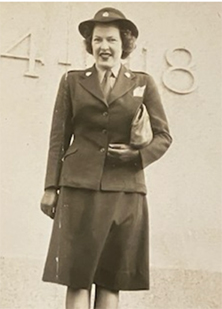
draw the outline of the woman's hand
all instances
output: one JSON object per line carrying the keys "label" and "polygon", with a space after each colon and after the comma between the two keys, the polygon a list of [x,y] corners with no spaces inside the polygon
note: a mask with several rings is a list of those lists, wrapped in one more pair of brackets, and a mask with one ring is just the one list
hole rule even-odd
{"label": "woman's hand", "polygon": [[113,159],[118,159],[123,162],[128,162],[134,159],[137,159],[139,155],[139,151],[135,149],[134,150],[131,146],[124,144],[109,144],[108,151],[108,157],[112,158]]}
{"label": "woman's hand", "polygon": [[43,212],[45,214],[51,218],[53,219],[55,216],[56,206],[58,197],[57,190],[53,188],[52,189],[48,189],[45,191],[41,201],[41,209]]}

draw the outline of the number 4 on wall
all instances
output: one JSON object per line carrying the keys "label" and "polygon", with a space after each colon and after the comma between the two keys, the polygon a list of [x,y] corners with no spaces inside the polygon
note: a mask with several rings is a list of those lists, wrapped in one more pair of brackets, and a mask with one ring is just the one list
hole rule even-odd
{"label": "number 4 on wall", "polygon": [[[24,75],[28,77],[36,78],[40,77],[35,73],[35,62],[38,62],[44,65],[43,59],[39,58],[35,58],[36,54],[36,47],[35,49],[33,34],[30,32],[23,36],[12,46],[5,52],[7,53],[2,53],[1,56],[2,57],[17,59],[23,60],[27,60],[29,64],[28,70]],[[12,50],[16,48],[19,44],[23,43],[23,42],[28,39],[29,41],[29,48],[28,55],[26,56],[16,55],[12,53]]]}

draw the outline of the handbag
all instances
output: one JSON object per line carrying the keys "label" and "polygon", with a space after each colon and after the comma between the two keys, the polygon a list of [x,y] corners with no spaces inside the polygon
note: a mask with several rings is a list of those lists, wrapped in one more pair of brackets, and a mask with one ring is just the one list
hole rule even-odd
{"label": "handbag", "polygon": [[136,112],[136,113],[132,121],[131,127],[130,144],[133,148],[139,149],[149,145],[153,138],[153,133],[150,121],[150,118],[145,105],[141,104]]}

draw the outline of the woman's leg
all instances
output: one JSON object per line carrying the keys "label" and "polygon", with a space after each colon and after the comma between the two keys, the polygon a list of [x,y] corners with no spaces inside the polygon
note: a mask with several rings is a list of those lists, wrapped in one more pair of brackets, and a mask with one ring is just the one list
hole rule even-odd
{"label": "woman's leg", "polygon": [[90,291],[92,290],[82,289],[73,289],[69,287],[67,288],[66,301],[66,309],[89,309],[90,307]]}
{"label": "woman's leg", "polygon": [[94,309],[116,309],[118,308],[119,296],[119,291],[109,290],[106,289],[98,286],[96,286],[95,304]]}

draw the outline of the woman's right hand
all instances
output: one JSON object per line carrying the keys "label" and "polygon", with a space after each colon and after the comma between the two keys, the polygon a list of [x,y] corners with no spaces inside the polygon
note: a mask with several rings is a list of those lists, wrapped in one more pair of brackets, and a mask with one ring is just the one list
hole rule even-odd
{"label": "woman's right hand", "polygon": [[58,197],[57,190],[53,188],[49,188],[51,189],[46,189],[42,198],[41,203],[41,209],[43,212],[45,214],[51,218],[54,219],[55,215],[57,201]]}

